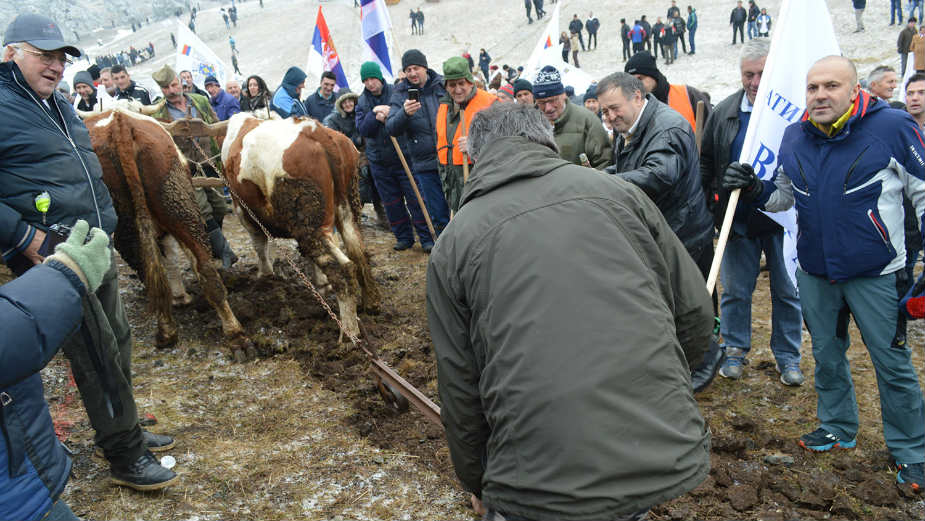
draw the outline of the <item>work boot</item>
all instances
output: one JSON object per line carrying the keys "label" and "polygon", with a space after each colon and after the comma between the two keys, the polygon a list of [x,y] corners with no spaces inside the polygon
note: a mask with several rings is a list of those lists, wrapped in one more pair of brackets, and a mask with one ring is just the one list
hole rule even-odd
{"label": "work boot", "polygon": [[141,491],[159,490],[176,482],[180,478],[174,472],[160,465],[151,452],[146,450],[143,455],[133,462],[125,466],[111,465],[111,480],[114,484],[124,486]]}
{"label": "work boot", "polygon": [[698,393],[707,388],[714,379],[718,371],[723,364],[725,357],[725,352],[714,339],[711,339],[710,346],[699,367],[692,370],[691,375],[691,382],[694,393]]}
{"label": "work boot", "polygon": [[209,238],[213,253],[213,257],[222,261],[222,268],[227,269],[229,268],[238,261],[238,257],[235,255],[227,241],[223,235],[221,228],[216,228],[209,232]]}

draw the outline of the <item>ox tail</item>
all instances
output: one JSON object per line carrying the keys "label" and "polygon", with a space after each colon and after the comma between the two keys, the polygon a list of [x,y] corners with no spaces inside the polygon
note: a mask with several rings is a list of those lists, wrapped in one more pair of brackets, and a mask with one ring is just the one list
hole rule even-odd
{"label": "ox tail", "polygon": [[171,293],[157,240],[157,235],[147,202],[146,193],[136,161],[137,152],[135,144],[136,139],[134,126],[121,124],[121,118],[116,118],[118,125],[111,136],[121,141],[116,147],[120,165],[134,206],[134,225],[137,231],[138,243],[141,256],[142,277],[148,294],[150,307],[162,317],[170,317],[172,313]]}

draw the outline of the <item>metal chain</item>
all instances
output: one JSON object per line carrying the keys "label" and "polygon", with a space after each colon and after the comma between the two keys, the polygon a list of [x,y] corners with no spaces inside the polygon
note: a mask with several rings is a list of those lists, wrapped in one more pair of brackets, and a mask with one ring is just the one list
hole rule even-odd
{"label": "metal chain", "polygon": [[[330,317],[337,325],[342,333],[346,335],[354,346],[360,348],[369,355],[373,356],[372,352],[362,343],[358,337],[351,333],[346,331],[342,323],[318,290],[301,269],[297,266],[289,252],[284,252],[284,258],[302,281],[311,291]],[[244,208],[252,220],[261,230],[270,242],[278,238],[271,234],[256,215],[228,183],[224,170],[217,167],[213,160],[219,155],[208,158],[200,163],[196,163],[200,172],[202,172],[201,164],[207,162],[216,171],[221,173],[224,184],[239,205]],[[191,139],[193,143],[201,154],[206,156],[196,139]]]}

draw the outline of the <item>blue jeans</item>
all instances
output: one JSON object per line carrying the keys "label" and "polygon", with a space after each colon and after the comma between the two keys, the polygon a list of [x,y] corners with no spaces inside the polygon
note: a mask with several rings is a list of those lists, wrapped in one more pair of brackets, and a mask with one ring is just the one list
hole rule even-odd
{"label": "blue jeans", "polygon": [[901,0],[891,0],[891,13],[890,15],[891,19],[890,26],[898,22],[902,26],[904,22],[903,18]]}
{"label": "blue jeans", "polygon": [[786,268],[782,250],[783,231],[752,238],[736,233],[731,234],[722,262],[721,278],[724,291],[721,297],[721,331],[725,344],[748,352],[751,347],[751,312],[752,298],[760,268],[760,258],[763,250],[769,271],[772,306],[772,330],[770,346],[776,360],[781,369],[799,365],[801,358],[800,350],[802,321],[799,297]]}
{"label": "blue jeans", "polygon": [[750,40],[758,36],[757,25],[755,21],[749,21],[748,23],[747,30],[747,34]]}
{"label": "blue jeans", "polygon": [[695,53],[695,37],[696,29],[688,29],[689,39],[690,53],[693,54]]}
{"label": "blue jeans", "polygon": [[81,519],[75,515],[66,502],[60,498],[52,504],[51,508],[42,519],[42,521],[81,521]]}
{"label": "blue jeans", "polygon": [[923,14],[923,5],[922,0],[910,0],[907,4],[907,12],[909,17],[913,17],[915,8],[918,7],[919,13],[917,19],[919,24],[923,23],[922,22]]}
{"label": "blue jeans", "polygon": [[369,167],[388,219],[391,229],[398,243],[414,243],[414,232],[415,230],[422,245],[433,243],[422,212],[407,175],[400,164],[389,167],[383,167],[371,161]]}
{"label": "blue jeans", "polygon": [[884,437],[890,453],[899,463],[920,463],[925,461],[925,405],[917,376],[910,359],[910,351],[906,344],[897,345],[895,341],[898,312],[898,276],[904,277],[903,271],[875,277],[860,277],[834,283],[798,269],[797,274],[804,319],[812,338],[815,363],[815,387],[817,394],[817,415],[822,428],[847,440],[855,439],[858,429],[858,408],[849,363],[845,355],[850,343],[848,332],[849,317],[853,316],[875,368],[881,408]]}
{"label": "blue jeans", "polygon": [[443,190],[443,186],[439,174],[436,169],[432,171],[415,172],[414,176],[417,182],[429,214],[436,233],[438,236],[449,222],[449,210]]}

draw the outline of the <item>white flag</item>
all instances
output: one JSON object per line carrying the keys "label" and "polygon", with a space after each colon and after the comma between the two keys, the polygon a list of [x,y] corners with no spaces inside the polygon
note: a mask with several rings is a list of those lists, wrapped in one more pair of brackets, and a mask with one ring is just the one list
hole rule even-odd
{"label": "white flag", "polygon": [[[769,181],[777,166],[778,152],[785,129],[790,125],[800,121],[805,111],[806,74],[813,63],[826,56],[841,54],[835,35],[830,16],[824,0],[784,0],[781,10],[776,22],[769,53],[765,66],[739,160],[753,166],[759,178]],[[794,281],[797,264],[796,240],[797,236],[796,212],[792,209],[784,212],[767,214],[785,228],[783,251],[789,274]]]}
{"label": "white flag", "polygon": [[384,78],[387,82],[392,82],[397,71],[393,66],[391,54],[393,46],[392,41],[392,24],[386,4],[384,0],[361,0],[361,34],[363,57],[364,61],[374,61],[379,65]]}
{"label": "white flag", "polygon": [[195,84],[200,88],[204,88],[204,81],[207,76],[214,75],[221,85],[225,85],[228,69],[212,50],[205,45],[187,26],[180,22],[177,29],[177,50],[176,73],[186,70],[191,72]]}
{"label": "white flag", "polygon": [[594,80],[589,74],[571,64],[563,61],[561,53],[562,46],[559,42],[560,3],[557,3],[540,38],[527,62],[521,77],[533,82],[541,69],[545,66],[550,65],[556,68],[560,73],[563,85],[573,87],[576,93],[580,95],[584,93]]}

